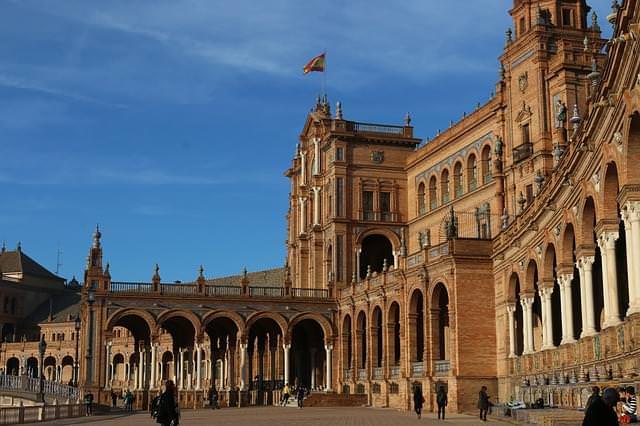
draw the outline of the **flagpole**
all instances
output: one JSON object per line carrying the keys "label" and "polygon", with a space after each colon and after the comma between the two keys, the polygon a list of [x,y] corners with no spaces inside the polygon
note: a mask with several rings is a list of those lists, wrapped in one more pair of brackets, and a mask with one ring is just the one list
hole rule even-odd
{"label": "flagpole", "polygon": [[322,87],[323,95],[327,96],[326,89],[326,85],[327,65],[327,59],[326,48],[324,51],[324,68],[322,82]]}

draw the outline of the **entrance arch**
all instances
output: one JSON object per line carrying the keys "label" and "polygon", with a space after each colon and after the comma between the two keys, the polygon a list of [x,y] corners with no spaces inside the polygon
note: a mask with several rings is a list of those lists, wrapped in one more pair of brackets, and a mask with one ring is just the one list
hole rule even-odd
{"label": "entrance arch", "polygon": [[410,301],[408,318],[409,324],[410,352],[411,362],[423,362],[424,346],[424,299],[422,291],[417,289],[413,291]]}
{"label": "entrance arch", "polygon": [[431,300],[431,320],[432,340],[433,348],[432,352],[436,361],[441,360],[449,360],[450,353],[449,316],[449,298],[447,290],[443,283],[438,283],[434,288]]}
{"label": "entrance arch", "polygon": [[[276,350],[282,346],[283,338],[282,328],[278,321],[271,316],[265,315],[259,315],[248,321],[247,324],[248,331],[249,383],[250,389],[262,391],[276,386],[276,384],[284,379],[284,375],[277,374],[283,370],[275,367],[280,365],[279,357],[280,351]],[[278,363],[276,363],[276,357],[278,357]]]}
{"label": "entrance arch", "polygon": [[9,375],[18,376],[20,373],[20,364],[18,358],[14,357],[12,357],[7,360],[6,367],[6,374]]}
{"label": "entrance arch", "polygon": [[389,345],[389,349],[388,353],[390,358],[389,363],[392,366],[399,366],[401,361],[401,343],[400,306],[398,302],[394,301],[390,305],[388,313],[387,333]]}
{"label": "entrance arch", "polygon": [[326,359],[324,347],[325,335],[321,326],[316,320],[308,318],[294,324],[291,331],[291,366],[290,377],[293,377],[297,383],[305,386],[309,389],[319,389],[325,381],[325,365]]}

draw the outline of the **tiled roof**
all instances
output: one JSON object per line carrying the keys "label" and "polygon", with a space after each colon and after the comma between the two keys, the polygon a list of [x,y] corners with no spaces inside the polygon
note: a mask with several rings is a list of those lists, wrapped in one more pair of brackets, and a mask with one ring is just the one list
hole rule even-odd
{"label": "tiled roof", "polygon": [[0,252],[0,272],[7,273],[22,273],[23,275],[40,277],[63,281],[64,279],[52,273],[27,255],[19,248],[12,251],[4,251]]}
{"label": "tiled roof", "polygon": [[[81,299],[80,293],[72,290],[67,290],[60,294],[56,294],[42,303],[26,318],[24,322],[30,324],[36,324],[48,322],[60,323],[61,322],[73,321],[80,311]],[[49,315],[51,311],[51,321],[49,321]]]}
{"label": "tiled roof", "polygon": [[[283,287],[284,285],[286,270],[285,268],[276,268],[267,270],[252,272],[247,272],[247,278],[249,281],[249,286],[252,287],[256,286],[263,287]],[[217,285],[221,286],[225,285],[236,286],[240,286],[243,275],[240,274],[231,276],[206,279],[207,285]]]}

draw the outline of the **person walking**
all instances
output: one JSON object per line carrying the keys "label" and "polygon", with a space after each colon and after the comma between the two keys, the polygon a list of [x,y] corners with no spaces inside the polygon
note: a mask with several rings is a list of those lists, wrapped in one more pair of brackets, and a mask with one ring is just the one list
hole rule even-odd
{"label": "person walking", "polygon": [[637,423],[638,420],[637,415],[637,398],[635,394],[635,390],[633,386],[629,386],[624,389],[624,395],[625,401],[622,405],[622,411],[621,422],[624,416],[624,421],[628,423]]}
{"label": "person walking", "polygon": [[592,389],[592,393],[589,397],[586,403],[585,408],[585,412],[589,407],[595,400],[600,399],[600,390],[598,386],[593,386]]}
{"label": "person walking", "polygon": [[156,421],[163,426],[178,426],[180,414],[176,396],[176,391],[172,380],[167,380],[165,384],[165,391],[161,394]]}
{"label": "person walking", "polygon": [[219,408],[218,401],[218,392],[215,388],[215,386],[212,386],[209,391],[208,397],[209,401],[210,409],[217,409]]}
{"label": "person walking", "polygon": [[303,408],[303,402],[305,398],[306,394],[306,390],[304,386],[305,385],[299,385],[296,391],[297,402],[298,404],[298,408],[301,409]]}
{"label": "person walking", "polygon": [[619,395],[617,390],[613,388],[606,388],[603,392],[602,397],[595,398],[586,410],[582,425],[585,426],[618,426],[619,424],[615,408],[616,405],[619,400]]}
{"label": "person walking", "polygon": [[438,419],[445,420],[445,407],[447,406],[448,402],[447,394],[444,385],[440,385],[437,392],[436,399],[437,404],[438,408]]}
{"label": "person walking", "polygon": [[127,390],[127,391],[124,398],[125,400],[125,410],[129,412],[133,411],[133,403],[134,397],[130,390]]}
{"label": "person walking", "polygon": [[110,396],[111,396],[112,404],[112,408],[116,408],[117,406],[117,395],[115,391],[113,390],[112,389]]}
{"label": "person walking", "polygon": [[482,385],[480,392],[479,391],[478,407],[480,411],[480,419],[483,421],[487,421],[486,417],[490,406],[489,396],[487,392],[487,387]]}
{"label": "person walking", "polygon": [[84,399],[85,407],[86,413],[85,411],[86,416],[91,416],[93,413],[92,409],[92,405],[94,397],[92,393],[90,391],[85,394]]}
{"label": "person walking", "polygon": [[286,383],[282,391],[281,406],[286,406],[288,402],[288,400],[290,396],[290,389],[288,383]]}
{"label": "person walking", "polygon": [[418,419],[421,419],[421,412],[424,402],[425,401],[423,396],[421,387],[420,386],[416,384],[414,387],[413,397],[414,403],[414,409],[417,415]]}

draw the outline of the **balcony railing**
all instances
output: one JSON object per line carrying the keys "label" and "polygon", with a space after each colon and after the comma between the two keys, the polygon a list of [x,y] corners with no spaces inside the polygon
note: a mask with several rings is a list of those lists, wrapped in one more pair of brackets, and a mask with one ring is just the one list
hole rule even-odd
{"label": "balcony railing", "polygon": [[367,378],[367,370],[365,369],[359,369],[358,372],[358,379],[361,380],[366,380]]}
{"label": "balcony railing", "polygon": [[381,367],[375,367],[373,370],[373,379],[378,380],[384,379],[383,378],[383,368]]}
{"label": "balcony railing", "polygon": [[206,291],[205,292],[207,296],[220,296],[225,297],[241,296],[242,292],[242,288],[238,286],[206,286]]}
{"label": "balcony railing", "polygon": [[353,376],[352,369],[344,369],[344,380],[346,381],[351,380]]}
{"label": "balcony railing", "polygon": [[513,162],[516,163],[521,161],[529,157],[533,154],[533,143],[524,143],[513,149]]}
{"label": "balcony railing", "polygon": [[378,133],[401,136],[404,135],[404,127],[402,126],[384,125],[369,123],[352,122],[352,126],[351,130],[355,132],[362,133]]}
{"label": "balcony railing", "polygon": [[399,378],[400,376],[400,366],[391,366],[391,377],[394,378]]}
{"label": "balcony railing", "polygon": [[112,293],[118,293],[122,294],[129,293],[144,293],[153,292],[153,284],[149,283],[129,282],[112,282],[110,287]]}
{"label": "balcony railing", "polygon": [[284,297],[284,287],[249,287],[249,296],[258,297]]}
{"label": "balcony railing", "polygon": [[329,291],[326,289],[319,289],[297,288],[292,288],[292,293],[293,297],[300,298],[308,298],[325,299],[329,297]]}
{"label": "balcony railing", "polygon": [[365,211],[361,211],[361,220],[370,221],[396,222],[398,221],[398,215],[396,212],[380,211],[371,211],[367,210]]}
{"label": "balcony railing", "polygon": [[180,296],[187,295],[193,295],[198,294],[198,288],[196,285],[180,284],[160,284],[160,288],[161,294],[170,295],[176,295]]}
{"label": "balcony railing", "polygon": [[413,362],[411,365],[412,376],[422,376],[424,371],[424,363],[422,362]]}
{"label": "balcony railing", "polygon": [[450,361],[448,360],[436,360],[435,363],[435,375],[446,375],[449,373],[450,369]]}

